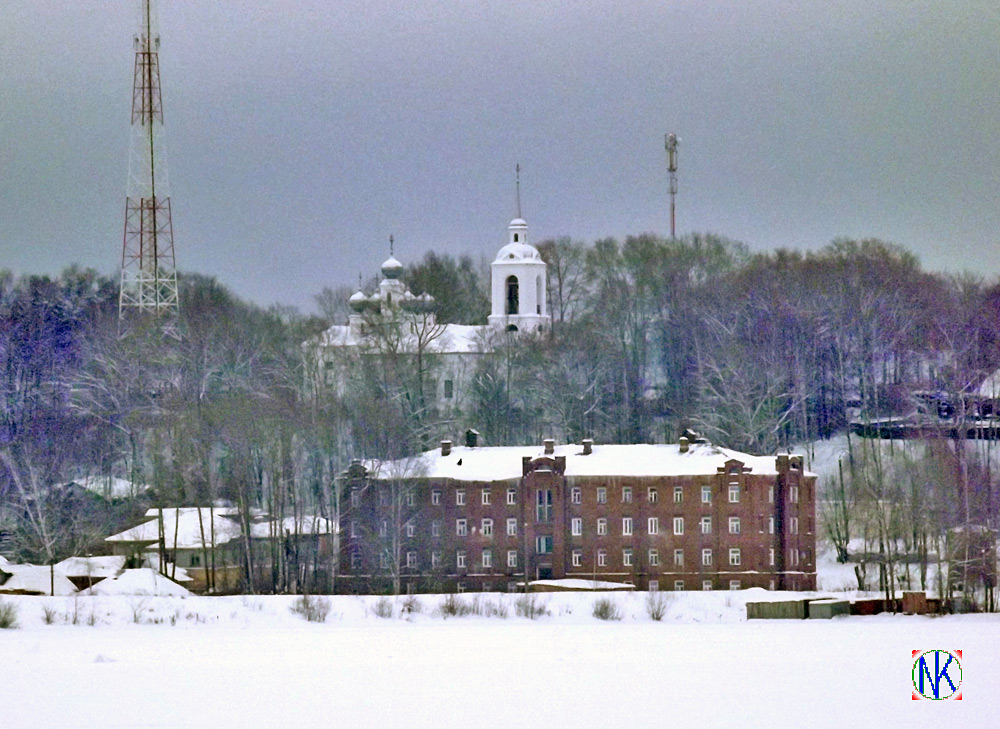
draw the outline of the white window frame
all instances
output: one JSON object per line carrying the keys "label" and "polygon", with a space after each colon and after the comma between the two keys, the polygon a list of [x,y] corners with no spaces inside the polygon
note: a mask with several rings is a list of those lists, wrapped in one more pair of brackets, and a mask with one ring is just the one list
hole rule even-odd
{"label": "white window frame", "polygon": [[622,522],[622,536],[631,536],[633,533],[633,521],[632,517],[623,517]]}
{"label": "white window frame", "polygon": [[799,491],[798,486],[794,485],[789,486],[789,503],[798,503],[799,499]]}
{"label": "white window frame", "polygon": [[384,519],[380,521],[378,533],[380,538],[386,538],[388,535],[388,520]]}
{"label": "white window frame", "polygon": [[437,506],[441,505],[441,491],[436,489],[431,492],[431,501],[432,505]]}
{"label": "white window frame", "polygon": [[571,554],[572,562],[572,567],[582,567],[582,558],[583,554],[581,549],[574,549]]}
{"label": "white window frame", "polygon": [[457,518],[456,521],[456,536],[463,537],[468,536],[468,524],[467,519],[463,518]]}
{"label": "white window frame", "polygon": [[517,550],[507,550],[507,568],[517,568]]}
{"label": "white window frame", "polygon": [[737,535],[741,534],[741,521],[740,517],[736,516],[730,516],[728,521],[729,533],[732,534]]}
{"label": "white window frame", "polygon": [[508,488],[506,494],[506,505],[516,505],[516,489],[512,488]]}
{"label": "white window frame", "polygon": [[622,557],[623,567],[629,567],[633,566],[633,548],[623,548]]}
{"label": "white window frame", "polygon": [[655,567],[659,566],[659,554],[657,549],[648,549],[648,562],[651,567]]}
{"label": "white window frame", "polygon": [[702,534],[712,534],[712,518],[710,515],[706,515],[699,518],[699,532]]}
{"label": "white window frame", "polygon": [[701,488],[701,503],[706,504],[711,504],[711,486],[707,485],[703,485]]}
{"label": "white window frame", "polygon": [[485,569],[492,569],[493,564],[492,561],[492,549],[483,549],[482,552],[481,559],[482,567]]}
{"label": "white window frame", "polygon": [[480,530],[482,536],[491,537],[493,536],[493,526],[494,526],[492,518],[483,518],[481,521]]}
{"label": "white window frame", "polygon": [[658,503],[658,491],[656,487],[647,487],[647,499],[648,503]]}
{"label": "white window frame", "polygon": [[730,580],[729,584],[729,588],[731,591],[738,590],[742,589],[740,580]]}
{"label": "white window frame", "polygon": [[408,569],[412,569],[416,568],[417,564],[417,555],[416,551],[408,551],[406,554],[406,566]]}
{"label": "white window frame", "polygon": [[481,494],[481,505],[491,505],[491,493],[490,489],[482,489]]}
{"label": "white window frame", "polygon": [[436,550],[431,552],[431,568],[440,568],[442,560],[442,554],[440,550]]}
{"label": "white window frame", "polygon": [[647,522],[647,531],[649,535],[657,535],[659,532],[658,525],[659,527],[659,522],[658,517],[648,517]]}
{"label": "white window frame", "polygon": [[579,517],[575,517],[571,519],[571,536],[582,536],[583,531],[582,526],[583,520]]}
{"label": "white window frame", "polygon": [[507,536],[517,536],[517,520],[514,516],[506,519],[506,532]]}
{"label": "white window frame", "polygon": [[713,584],[711,580],[702,580],[702,591],[711,591],[714,589]]}
{"label": "white window frame", "polygon": [[607,535],[607,518],[597,518],[597,527],[596,532],[598,536],[603,536]]}
{"label": "white window frame", "polygon": [[465,569],[467,566],[467,552],[463,550],[458,550],[456,553],[456,569]]}
{"label": "white window frame", "polygon": [[799,533],[799,522],[798,517],[792,516],[789,520],[789,533],[794,535]]}
{"label": "white window frame", "polygon": [[622,503],[632,503],[633,497],[632,486],[622,486]]}
{"label": "white window frame", "polygon": [[741,548],[729,548],[729,566],[741,566]]}
{"label": "white window frame", "polygon": [[673,517],[673,534],[676,536],[682,536],[684,533],[684,517]]}
{"label": "white window frame", "polygon": [[674,580],[674,588],[673,586],[674,591],[684,591],[686,586],[684,580]]}
{"label": "white window frame", "polygon": [[406,505],[412,507],[416,505],[416,494],[415,489],[411,488],[406,491],[405,497],[405,501]]}
{"label": "white window frame", "polygon": [[701,566],[708,567],[713,566],[713,552],[711,548],[703,548],[701,551]]}
{"label": "white window frame", "polygon": [[582,489],[579,487],[572,487],[570,494],[571,499],[571,503],[576,504],[582,504]]}
{"label": "white window frame", "polygon": [[431,537],[441,537],[441,524],[440,520],[434,520],[431,524]]}
{"label": "white window frame", "polygon": [[675,567],[684,567],[684,550],[679,548],[675,548],[673,552],[673,563]]}
{"label": "white window frame", "polygon": [[597,566],[601,567],[605,567],[607,563],[607,551],[602,549],[597,551]]}
{"label": "white window frame", "polygon": [[411,538],[415,537],[416,531],[416,526],[411,522],[407,522],[405,526],[405,532],[407,538]]}
{"label": "white window frame", "polygon": [[464,489],[457,489],[455,493],[455,502],[457,506],[464,506],[466,503],[466,493]]}
{"label": "white window frame", "polygon": [[730,483],[728,487],[728,503],[740,503],[740,485],[737,483]]}
{"label": "white window frame", "polygon": [[596,504],[607,504],[607,488],[602,486],[603,487],[597,487],[596,492]]}

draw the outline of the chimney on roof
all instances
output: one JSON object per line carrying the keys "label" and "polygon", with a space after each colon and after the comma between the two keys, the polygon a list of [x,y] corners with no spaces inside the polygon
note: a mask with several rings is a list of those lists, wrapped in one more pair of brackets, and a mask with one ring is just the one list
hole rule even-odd
{"label": "chimney on roof", "polygon": [[688,438],[682,435],[679,439],[679,452],[682,454],[687,453],[689,450],[690,442]]}
{"label": "chimney on roof", "polygon": [[593,439],[589,438],[582,439],[583,455],[590,455],[592,452],[593,443]]}
{"label": "chimney on roof", "polygon": [[447,456],[451,453],[452,445],[452,440],[440,440],[441,456]]}
{"label": "chimney on roof", "polygon": [[554,455],[554,447],[555,443],[554,439],[550,438],[543,439],[544,451],[544,455]]}
{"label": "chimney on roof", "polygon": [[466,431],[465,436],[465,443],[466,447],[473,448],[477,447],[478,443],[478,438],[480,434],[477,430],[471,428]]}

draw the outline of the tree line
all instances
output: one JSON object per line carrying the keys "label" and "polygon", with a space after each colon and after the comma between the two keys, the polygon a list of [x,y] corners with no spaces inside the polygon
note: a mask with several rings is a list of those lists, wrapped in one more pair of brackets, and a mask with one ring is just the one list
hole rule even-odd
{"label": "tree line", "polygon": [[[238,507],[247,526],[255,508],[277,516],[318,515],[337,523],[346,508],[337,485],[353,458],[401,458],[474,427],[485,445],[537,443],[543,437],[604,442],[670,442],[690,428],[727,447],[761,453],[841,433],[855,412],[874,416],[908,409],[914,388],[938,391],[955,401],[1000,363],[1000,286],[983,278],[927,272],[906,249],[877,240],[838,240],[815,252],[783,250],[756,254],[740,243],[707,233],[673,239],[644,235],[585,243],[561,237],[537,245],[548,266],[548,305],[553,327],[539,337],[498,332],[470,371],[470,390],[461,410],[441,411],[425,393],[440,375],[441,362],[431,350],[417,359],[387,345],[352,364],[346,388],[313,387],[320,364],[305,343],[345,317],[349,289],[327,289],[317,295],[318,316],[243,302],[210,276],[181,275],[180,339],[163,338],[154,325],[118,337],[116,280],[74,267],[55,277],[0,275],[0,362],[3,368],[0,419],[0,551],[47,564],[94,547],[102,537],[133,523],[146,508],[203,505],[225,499]],[[438,322],[484,324],[490,309],[488,263],[430,253],[403,274],[410,290],[435,296]],[[306,558],[276,541],[260,590],[308,590],[312,572]],[[89,475],[114,475],[148,487],[134,499],[108,501],[66,485]],[[983,521],[995,515],[993,495],[983,501]],[[261,574],[248,545],[246,573]]]}

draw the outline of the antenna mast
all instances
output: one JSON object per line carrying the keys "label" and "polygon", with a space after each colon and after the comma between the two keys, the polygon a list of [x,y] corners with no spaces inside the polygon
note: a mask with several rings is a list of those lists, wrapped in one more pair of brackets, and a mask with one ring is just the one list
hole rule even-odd
{"label": "antenna mast", "polygon": [[671,132],[665,136],[665,146],[667,155],[669,178],[669,190],[671,199],[670,206],[670,223],[671,239],[675,238],[675,199],[677,191],[677,180],[676,173],[677,171],[678,139],[675,133]]}
{"label": "antenna mast", "polygon": [[164,334],[178,338],[178,292],[175,265],[170,201],[163,140],[163,114],[158,56],[160,43],[153,0],[140,0],[140,25],[134,40],[135,56],[128,180],[123,244],[119,308],[119,335],[124,337],[143,315],[155,315]]}

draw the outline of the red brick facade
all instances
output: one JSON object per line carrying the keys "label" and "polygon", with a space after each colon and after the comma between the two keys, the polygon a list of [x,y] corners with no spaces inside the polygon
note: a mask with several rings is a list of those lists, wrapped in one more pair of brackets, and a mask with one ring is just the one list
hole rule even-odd
{"label": "red brick facade", "polygon": [[[703,456],[690,476],[679,473],[674,460],[668,472],[633,475],[588,474],[586,452],[519,455],[518,449],[463,448],[441,454],[424,454],[424,459],[447,458],[461,466],[463,459],[510,457],[520,460],[520,478],[510,475],[509,464],[497,480],[474,477],[466,480],[431,472],[424,476],[403,475],[393,479],[357,464],[348,473],[349,506],[344,509],[339,591],[378,592],[390,589],[397,572],[401,591],[510,590],[523,580],[526,567],[530,580],[572,578],[633,583],[637,589],[688,590],[756,588],[807,590],[816,589],[815,509],[816,475],[804,472],[800,456],[748,457],[704,445],[718,454],[709,473]],[[629,459],[631,448],[672,448],[668,446],[596,446],[614,450],[613,456]],[[748,462],[768,463],[768,472],[756,474]],[[673,459],[687,452],[673,445]]]}

